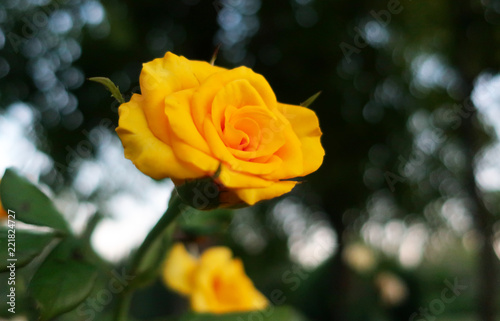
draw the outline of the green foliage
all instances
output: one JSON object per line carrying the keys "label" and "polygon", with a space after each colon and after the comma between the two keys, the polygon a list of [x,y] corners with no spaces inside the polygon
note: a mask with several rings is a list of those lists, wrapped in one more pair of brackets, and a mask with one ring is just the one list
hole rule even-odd
{"label": "green foliage", "polygon": [[[19,229],[15,229],[15,252],[9,252],[7,247],[0,249],[0,262],[7,262],[7,260],[13,256],[8,254],[11,253],[15,256],[16,262],[16,268],[22,267],[28,264],[44,250],[55,238],[55,233],[51,232],[47,233],[43,233]],[[8,240],[9,229],[6,227],[0,227],[0,240]],[[0,272],[4,272],[7,271],[7,265],[0,265]]]}
{"label": "green foliage", "polygon": [[[320,88],[324,89],[322,97],[313,107],[319,116],[327,158],[319,171],[307,178],[308,183],[297,187],[294,193],[302,202],[319,205],[343,241],[355,238],[371,218],[383,227],[393,219],[400,219],[406,224],[423,223],[433,239],[446,234],[446,242],[439,243],[450,253],[449,234],[455,233],[441,216],[441,205],[433,210],[436,200],[463,198],[469,202],[464,174],[471,164],[464,162],[464,154],[479,155],[467,145],[467,140],[480,149],[488,142],[479,132],[484,124],[463,106],[472,84],[480,73],[496,73],[500,68],[500,26],[494,1],[401,1],[402,12],[390,15],[388,6],[398,1],[251,1],[260,5],[248,19],[255,18],[261,28],[231,49],[224,44],[216,64],[230,68],[246,64],[265,76],[280,101],[298,102]],[[2,27],[7,38],[0,59],[7,62],[10,70],[0,78],[0,109],[8,109],[11,102],[26,102],[36,109],[39,116],[35,124],[42,134],[37,137],[55,164],[69,165],[67,146],[76,147],[100,118],[117,120],[116,108],[109,108],[109,94],[90,85],[64,83],[66,72],[76,68],[86,75],[110,75],[126,96],[136,91],[140,63],[162,56],[167,49],[192,59],[209,60],[215,36],[224,31],[217,23],[217,13],[238,1],[189,1],[131,2],[104,2],[106,21],[101,25],[83,27],[74,16],[73,31],[66,33],[51,32],[51,28],[39,28],[27,44],[37,43],[42,47],[37,53],[14,43],[11,36],[31,27],[39,6],[4,6],[5,22]],[[422,302],[430,302],[441,294],[438,288],[434,294],[426,285],[410,299],[416,309],[396,316],[380,303],[380,297],[374,294],[374,282],[361,284],[357,277],[347,275],[341,259],[335,259],[324,270],[334,280],[328,281],[321,277],[323,287],[307,287],[306,282],[286,304],[298,306],[314,320],[365,320],[355,317],[360,311],[376,320],[407,320]],[[245,229],[259,232],[256,237],[268,236],[261,257],[250,256],[238,242],[230,246],[249,258],[245,268],[269,288],[283,286],[281,275],[269,273],[289,264],[287,239],[278,234],[268,213],[259,213],[263,218]],[[66,114],[52,99],[43,104],[41,97],[59,97],[48,86],[50,76],[41,86],[39,61],[54,61],[54,53],[67,53],[68,37],[82,51],[75,62],[63,63],[53,73],[79,102],[74,114]],[[178,221],[182,231],[195,235],[210,235],[209,243],[220,242],[215,233],[225,227],[225,219],[220,223],[207,212],[194,212],[193,219],[187,223]],[[430,267],[429,274],[436,275],[436,268],[428,263],[437,257],[450,275],[456,275],[456,267],[464,268],[459,257],[444,260],[443,254],[424,255],[423,267]],[[440,58],[450,69],[440,63],[424,71],[436,83],[421,84],[417,76],[424,62],[415,58],[422,54]],[[161,257],[163,244],[154,243],[141,266],[141,271],[150,271]],[[446,133],[431,153],[421,153],[419,146],[426,133]],[[41,179],[56,190],[70,187],[76,171],[63,171],[64,184],[46,174]],[[474,233],[460,232],[458,237],[470,248],[461,257],[481,258],[470,238],[478,232],[473,228]],[[498,216],[500,193],[482,191],[487,205]],[[79,2],[66,2],[59,7],[67,12],[80,13]],[[101,199],[111,198],[115,191],[108,189],[104,180],[98,194]],[[454,303],[466,316],[479,300],[471,299],[468,305]],[[73,129],[66,126],[75,114],[83,116],[83,123]],[[413,132],[409,129],[415,121],[432,124]],[[274,203],[269,202],[253,208],[253,212],[263,212]],[[348,43],[352,50],[342,57],[341,43]],[[163,296],[151,292],[143,296],[146,301]],[[11,200],[0,188],[0,195],[6,206]],[[416,273],[420,268],[410,271],[420,285],[423,278]],[[438,74],[445,74],[446,84],[437,84]],[[165,300],[162,307],[171,308],[178,302]],[[368,43],[361,32],[371,30],[372,36]],[[137,306],[138,314],[151,310],[148,306]],[[462,126],[469,117],[474,120],[474,127]],[[442,284],[442,278],[438,277],[427,283]],[[204,204],[197,194],[191,196],[200,205]],[[468,266],[466,276],[470,277],[474,270]],[[35,268],[37,264],[30,264],[21,270]],[[303,17],[312,19],[305,27]],[[62,48],[54,48],[51,43],[60,43]],[[439,318],[447,318],[448,308]],[[309,301],[324,309],[319,311]],[[471,136],[464,140],[461,132]],[[456,248],[464,250],[460,241]],[[472,218],[465,210],[467,220]]]}
{"label": "green foliage", "polygon": [[88,80],[96,82],[101,84],[107,88],[111,93],[114,98],[121,104],[125,102],[125,101],[119,89],[109,78],[103,77],[92,77],[88,79]]}
{"label": "green foliage", "polygon": [[[20,270],[16,271],[16,277],[15,284],[9,284],[10,273],[0,273],[0,284],[3,284],[0,287],[0,297],[5,298],[11,294],[12,287],[15,287],[15,296],[16,300],[15,311],[18,316],[25,313],[30,314],[30,310],[33,311],[33,306],[32,301],[28,295],[27,290],[27,283],[28,277],[32,276],[27,274],[24,268]],[[0,300],[0,320],[9,320],[8,318],[12,317],[12,313],[7,310],[13,307],[8,304],[8,300]]]}
{"label": "green foliage", "polygon": [[226,231],[234,215],[234,211],[226,209],[219,209],[207,212],[191,209],[183,214],[179,220],[179,228],[188,234],[197,235],[212,235]]}
{"label": "green foliage", "polygon": [[16,212],[16,219],[25,223],[41,226],[46,226],[66,233],[70,232],[68,224],[47,196],[26,179],[20,176],[12,169],[7,169],[2,179],[0,186],[0,195],[4,208],[12,210]]}
{"label": "green foliage", "polygon": [[[15,212],[14,217],[9,221],[7,226],[0,228],[0,238],[5,241],[11,233],[16,236],[8,244],[15,244],[15,251],[12,256],[5,247],[0,254],[0,259],[5,262],[9,258],[15,258],[16,273],[21,272],[17,269],[25,266],[47,249],[50,243],[62,240],[39,265],[34,267],[34,273],[28,286],[28,292],[35,299],[40,311],[41,320],[48,320],[73,309],[85,299],[92,290],[98,271],[83,255],[83,249],[88,241],[75,238],[62,214],[57,211],[51,200],[34,185],[24,178],[15,173],[13,169],[7,169],[0,186],[0,195],[6,208]],[[54,229],[48,232],[34,231],[17,228],[15,224],[16,220],[43,227]],[[8,272],[6,265],[2,265],[0,272]]]}
{"label": "green foliage", "polygon": [[76,307],[89,295],[93,287],[95,279],[97,275],[97,269],[91,265],[83,261],[77,254],[77,248],[78,244],[72,241],[66,241],[58,245],[51,254],[47,257],[33,277],[30,284],[29,289],[39,305],[40,310],[41,320],[49,320]]}

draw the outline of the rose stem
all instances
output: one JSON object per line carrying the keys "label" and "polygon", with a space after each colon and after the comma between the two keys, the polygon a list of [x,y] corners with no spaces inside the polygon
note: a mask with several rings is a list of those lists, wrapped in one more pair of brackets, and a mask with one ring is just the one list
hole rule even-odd
{"label": "rose stem", "polygon": [[[146,237],[141,245],[132,257],[130,268],[127,275],[134,276],[134,278],[138,276],[138,270],[151,245],[162,235],[169,226],[188,206],[181,206],[182,202],[180,198],[175,191],[172,194],[167,210]],[[120,321],[124,321],[128,319],[127,316],[132,295],[134,288],[133,283],[130,283],[119,296],[115,316],[115,320]]]}

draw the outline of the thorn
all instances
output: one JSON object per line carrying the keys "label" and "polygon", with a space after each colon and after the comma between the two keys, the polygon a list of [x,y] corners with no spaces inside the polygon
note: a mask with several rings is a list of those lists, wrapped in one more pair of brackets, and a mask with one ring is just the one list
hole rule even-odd
{"label": "thorn", "polygon": [[217,46],[216,46],[211,59],[210,62],[211,65],[214,66],[215,61],[217,57],[219,50],[221,46],[220,42]]}
{"label": "thorn", "polygon": [[323,91],[320,91],[310,97],[305,101],[300,104],[300,106],[307,107],[309,107],[318,97],[322,92]]}

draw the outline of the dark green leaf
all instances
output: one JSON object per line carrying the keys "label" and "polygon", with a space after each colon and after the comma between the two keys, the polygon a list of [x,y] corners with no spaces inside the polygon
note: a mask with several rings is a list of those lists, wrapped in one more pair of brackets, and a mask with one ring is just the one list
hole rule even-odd
{"label": "dark green leaf", "polygon": [[304,107],[308,107],[318,98],[321,93],[321,91],[318,92],[310,97],[305,101],[300,104],[300,105]]}
{"label": "dark green leaf", "polygon": [[42,264],[33,277],[29,286],[30,291],[37,302],[41,313],[41,320],[48,320],[77,307],[90,293],[93,287],[97,274],[97,269],[93,266],[81,260],[74,250],[74,247],[70,240],[64,240],[53,251]]}
{"label": "dark green leaf", "polygon": [[105,86],[111,93],[114,98],[121,104],[125,102],[121,93],[118,88],[109,78],[103,77],[92,77],[87,79],[91,81],[97,82]]}
{"label": "dark green leaf", "polygon": [[257,311],[242,313],[220,314],[202,314],[190,313],[181,317],[179,321],[247,321],[256,320],[289,321],[306,321],[308,320],[292,308],[288,306],[277,307],[273,306],[270,306],[266,309],[261,311]]}
{"label": "dark green leaf", "polygon": [[179,219],[179,227],[185,232],[196,235],[211,235],[226,231],[233,218],[233,211],[226,209],[218,209],[207,212],[205,211],[199,211],[194,209],[190,209],[184,213]]}
{"label": "dark green leaf", "polygon": [[15,219],[32,225],[47,226],[65,232],[70,232],[69,226],[63,217],[54,206],[51,200],[34,185],[25,178],[20,176],[11,169],[7,169],[0,184],[0,195],[4,208],[15,211]]}
{"label": "dark green leaf", "polygon": [[[10,275],[10,273],[0,273],[0,285],[0,297],[5,299],[0,300],[0,320],[15,320],[15,316],[16,315],[26,315],[31,307],[29,296],[27,292],[27,278],[31,277],[31,275],[27,276],[29,272],[21,270],[16,270],[15,281]],[[14,296],[15,294],[15,305],[11,303],[10,298]],[[16,308],[10,311],[7,309],[11,309],[14,307]],[[14,315],[11,311],[16,311]]]}
{"label": "dark green leaf", "polygon": [[[11,233],[6,227],[0,227],[0,240],[8,240],[9,234],[15,236],[13,244],[15,244],[15,249],[10,246],[3,247],[0,250],[0,261],[9,263],[8,259],[15,259],[15,265],[17,269],[24,266],[30,262],[41,253],[48,244],[56,238],[55,233],[43,233],[19,229],[12,229],[10,231],[16,231]],[[0,272],[4,272],[8,270],[6,264],[2,264],[0,267]],[[12,242],[6,242],[6,243],[12,244]]]}

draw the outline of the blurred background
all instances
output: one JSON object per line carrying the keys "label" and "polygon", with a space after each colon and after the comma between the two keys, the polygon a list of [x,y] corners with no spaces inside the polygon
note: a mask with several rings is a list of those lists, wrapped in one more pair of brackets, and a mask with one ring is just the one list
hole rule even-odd
{"label": "blurred background", "polygon": [[[127,97],[140,90],[138,81],[142,63],[164,55],[167,50],[194,60],[209,60],[217,44],[222,44],[216,64],[229,68],[245,65],[266,76],[280,101],[297,105],[321,89],[322,94],[311,107],[319,115],[326,155],[323,166],[289,195],[246,209],[199,215],[179,226],[175,237],[202,248],[217,244],[231,246],[258,288],[268,297],[276,288],[284,293],[279,303],[293,306],[310,320],[499,320],[500,196],[500,1],[496,0],[369,0],[277,0],[273,1],[247,0],[120,1],[116,0],[2,0],[0,7],[0,173],[12,166],[43,187],[78,232],[83,231],[88,221],[97,211],[103,218],[92,233],[92,246],[105,260],[119,264],[138,245],[163,212],[173,186],[170,181],[155,181],[142,174],[124,157],[121,144],[115,133],[118,105],[100,85],[86,81],[86,77],[109,76]],[[158,283],[135,294],[131,310],[136,319],[149,320],[187,310],[187,302]],[[59,320],[86,320],[76,313],[63,316]],[[31,307],[28,298],[21,308]]]}

